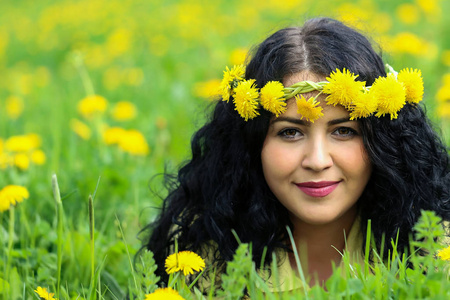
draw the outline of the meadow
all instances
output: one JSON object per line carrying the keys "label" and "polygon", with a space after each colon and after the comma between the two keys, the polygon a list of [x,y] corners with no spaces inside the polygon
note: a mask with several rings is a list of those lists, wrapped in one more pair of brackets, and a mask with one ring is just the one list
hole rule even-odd
{"label": "meadow", "polygon": [[[422,71],[425,87],[424,104],[431,119],[450,146],[450,16],[450,0],[365,0],[353,1],[331,0],[242,1],[234,0],[138,0],[134,1],[102,0],[69,0],[15,1],[5,0],[0,5],[0,180],[0,299],[40,299],[35,289],[42,287],[55,294],[57,299],[121,299],[138,285],[132,261],[146,235],[144,229],[156,216],[165,192],[161,173],[174,171],[190,156],[190,136],[204,121],[213,102],[225,67],[243,62],[248,51],[271,33],[282,27],[301,24],[305,19],[316,16],[327,16],[339,19],[369,35],[382,51],[384,59],[395,69],[416,68]],[[351,297],[349,290],[363,292],[360,282],[350,281],[349,285],[336,287],[336,295]],[[319,300],[323,291],[313,291]],[[438,283],[446,288],[443,279],[439,277]]]}

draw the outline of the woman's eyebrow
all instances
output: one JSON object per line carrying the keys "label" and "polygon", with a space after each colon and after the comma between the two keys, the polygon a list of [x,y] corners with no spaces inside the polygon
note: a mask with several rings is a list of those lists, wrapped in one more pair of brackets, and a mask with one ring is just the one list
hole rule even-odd
{"label": "woman's eyebrow", "polygon": [[351,121],[352,122],[356,122],[356,120],[350,120],[350,118],[348,117],[343,117],[345,118],[334,119],[327,122],[327,123],[329,126]]}
{"label": "woman's eyebrow", "polygon": [[311,123],[297,118],[286,117],[284,116],[280,116],[272,121],[271,124],[275,124],[273,123],[284,121],[300,125],[307,126]]}

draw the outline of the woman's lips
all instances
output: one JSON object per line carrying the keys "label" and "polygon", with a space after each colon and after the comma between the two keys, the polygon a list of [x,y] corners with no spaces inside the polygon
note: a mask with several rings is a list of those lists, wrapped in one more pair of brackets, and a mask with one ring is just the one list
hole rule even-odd
{"label": "woman's lips", "polygon": [[296,184],[298,188],[306,194],[313,197],[324,197],[328,195],[332,192],[333,192],[340,182],[341,181],[322,181],[318,182],[304,182]]}

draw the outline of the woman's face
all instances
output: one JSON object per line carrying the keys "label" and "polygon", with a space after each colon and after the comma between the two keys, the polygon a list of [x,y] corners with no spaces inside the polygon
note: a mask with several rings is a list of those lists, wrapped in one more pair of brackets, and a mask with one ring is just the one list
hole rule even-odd
{"label": "woman's face", "polygon": [[[349,120],[349,112],[341,106],[329,106],[325,104],[324,96],[319,96],[324,115],[313,123],[301,119],[301,115],[297,114],[296,101],[288,100],[287,111],[283,114],[272,119],[262,150],[262,165],[265,178],[270,189],[278,199],[288,210],[293,224],[304,223],[314,225],[323,225],[341,221],[352,221],[356,212],[356,204],[364,189],[371,175],[371,165],[363,145],[359,122]],[[317,81],[321,79],[309,74],[299,73],[287,78],[284,83],[286,87],[302,80],[310,80]]]}

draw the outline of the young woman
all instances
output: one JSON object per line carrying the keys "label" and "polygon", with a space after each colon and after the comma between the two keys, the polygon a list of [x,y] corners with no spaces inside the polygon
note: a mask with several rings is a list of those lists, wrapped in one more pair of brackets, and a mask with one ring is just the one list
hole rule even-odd
{"label": "young woman", "polygon": [[[309,19],[302,27],[285,28],[276,32],[259,45],[245,69],[234,68],[225,73],[222,101],[217,102],[210,120],[194,134],[192,141],[192,157],[168,183],[170,192],[164,202],[159,218],[148,227],[151,233],[145,248],[153,251],[158,267],[157,272],[165,281],[164,260],[173,251],[176,238],[179,250],[190,250],[208,257],[208,265],[222,269],[238,246],[233,230],[242,242],[251,243],[253,259],[258,267],[263,258],[265,267],[269,268],[274,252],[281,271],[296,269],[291,247],[299,249],[301,260],[311,284],[322,284],[332,273],[332,262],[339,265],[343,250],[362,256],[368,219],[379,251],[383,237],[387,241],[398,238],[398,251],[409,249],[409,239],[421,210],[433,210],[445,220],[450,220],[450,166],[446,148],[434,131],[418,102],[421,94],[418,71],[407,69],[404,82],[400,82],[401,74],[386,74],[384,62],[364,36],[339,22],[328,18]],[[292,231],[295,245],[291,245],[286,227]],[[279,289],[292,289],[292,284]],[[386,243],[385,254],[391,243]],[[280,97],[280,84],[283,92]]]}

